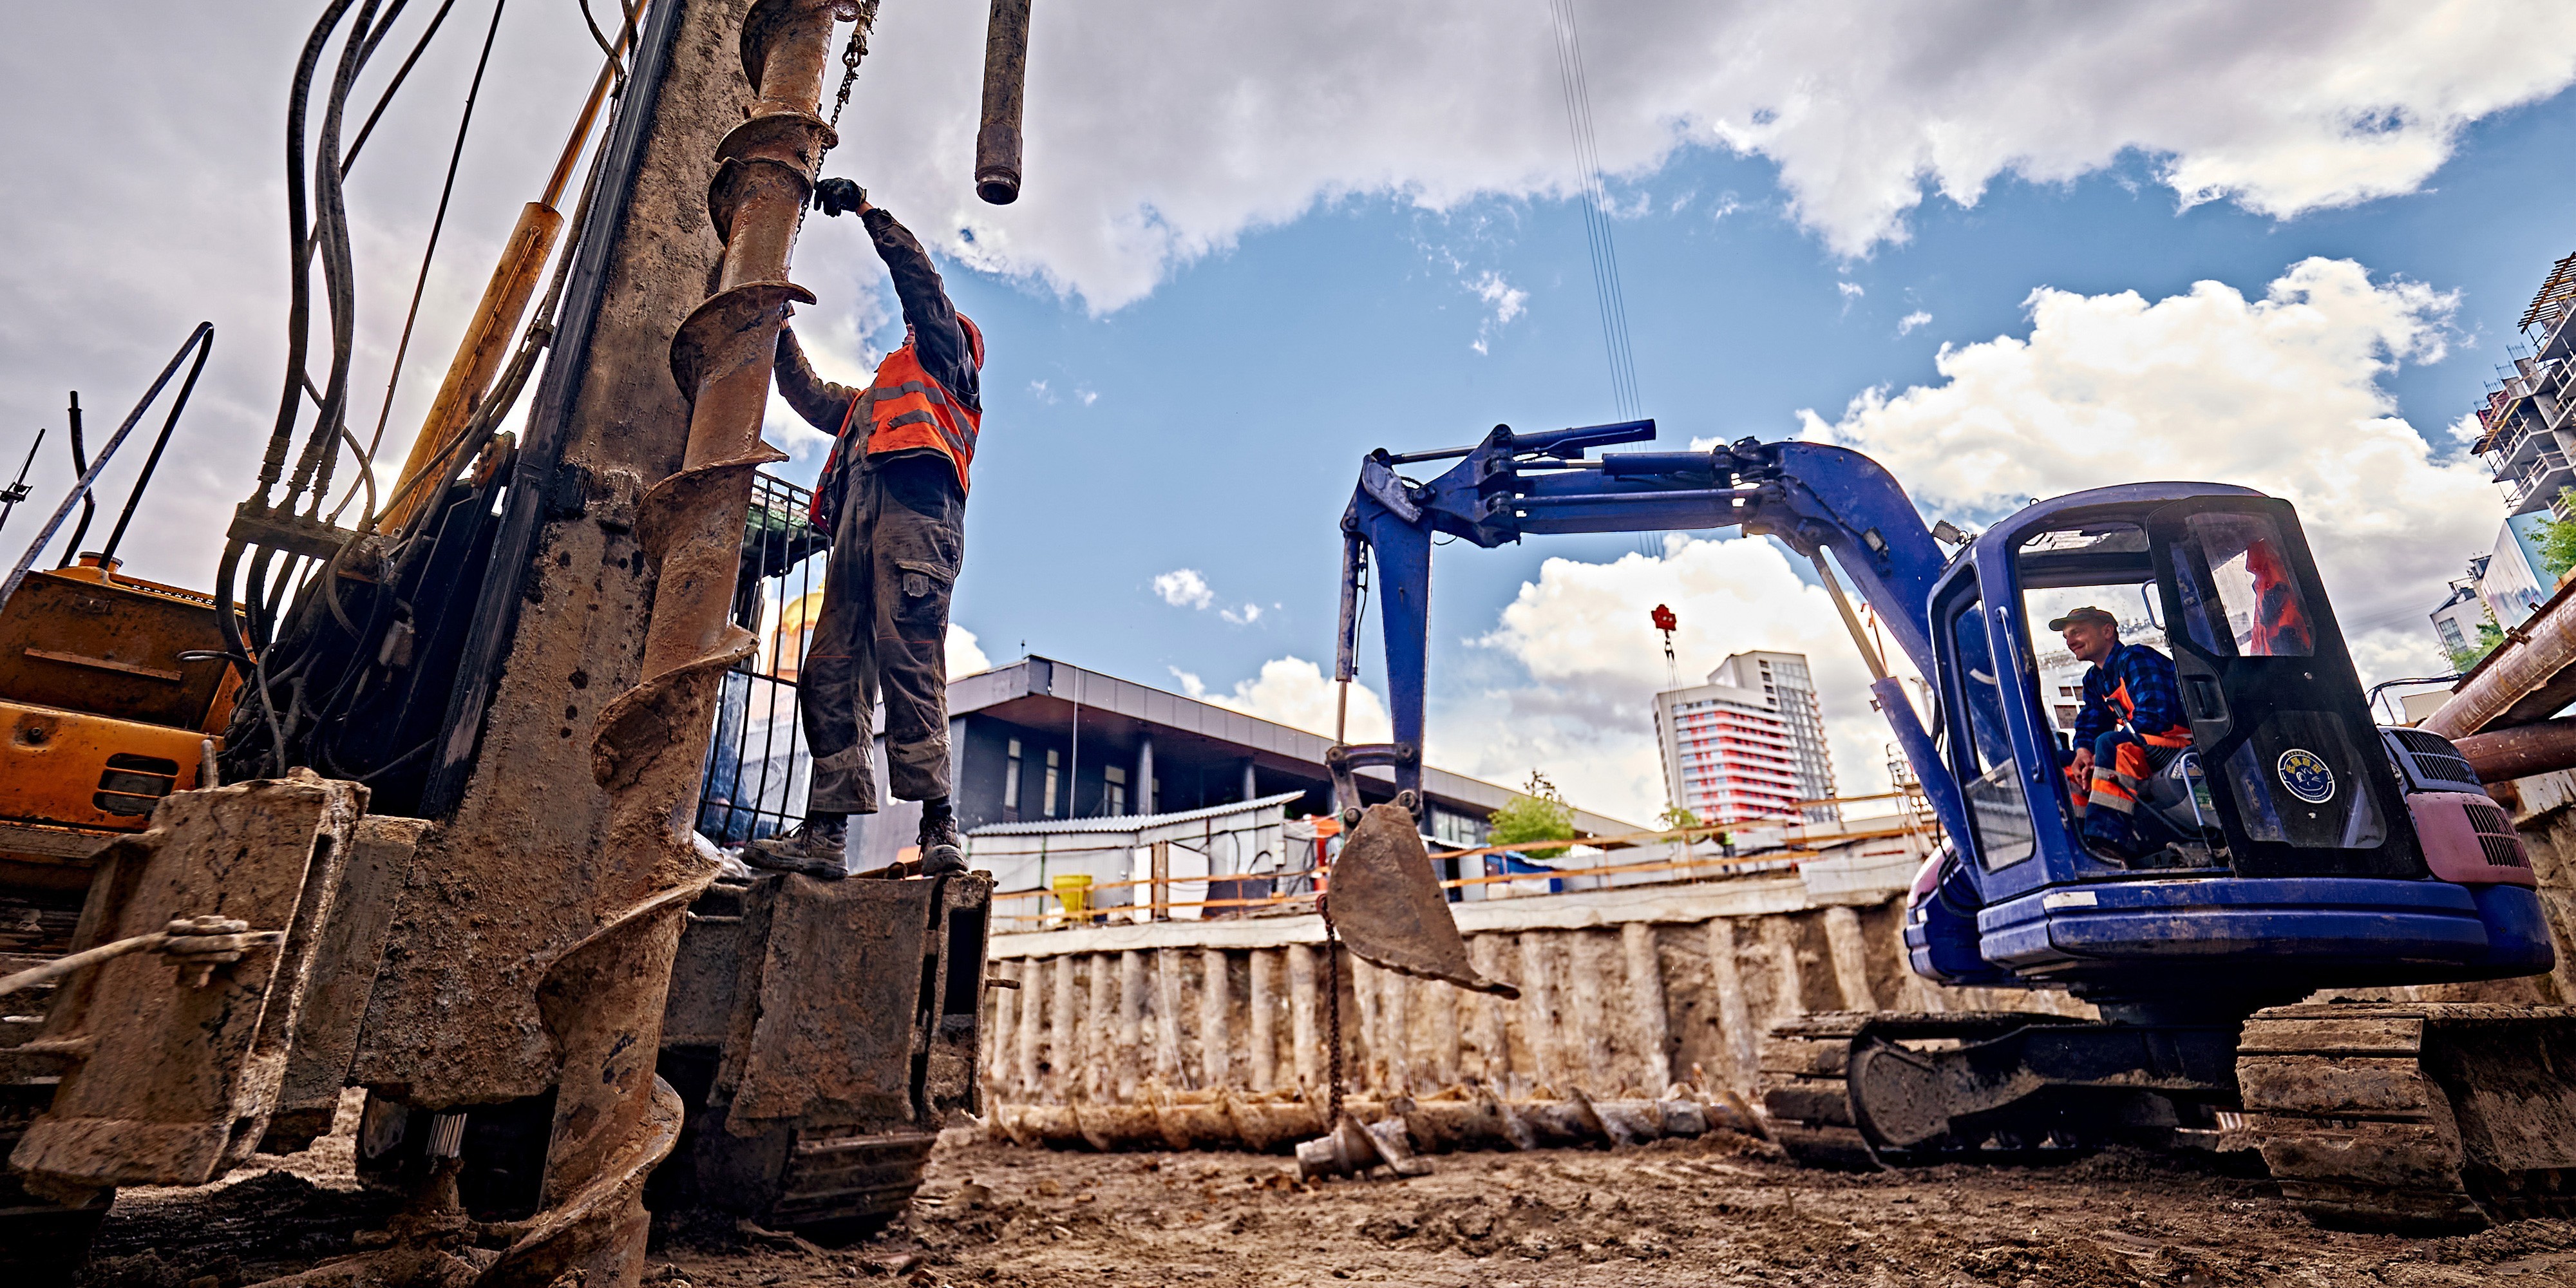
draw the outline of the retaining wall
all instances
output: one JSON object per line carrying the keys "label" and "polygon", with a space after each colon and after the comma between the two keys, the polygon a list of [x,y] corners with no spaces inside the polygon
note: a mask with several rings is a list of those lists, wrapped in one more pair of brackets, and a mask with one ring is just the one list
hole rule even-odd
{"label": "retaining wall", "polygon": [[[1756,1043],[1775,1022],[1823,1009],[2091,1011],[2060,993],[1939,988],[1913,975],[1903,961],[1894,868],[1870,872],[1811,861],[1800,870],[1673,886],[1616,888],[1452,905],[1480,971],[1522,987],[1514,1002],[1388,973],[1339,953],[1342,1051],[1354,1093],[1422,1095],[1475,1078],[1511,1099],[1578,1088],[1593,1096],[1653,1094],[1682,1079],[1753,1095]],[[1313,915],[1088,927],[994,936],[992,973],[1022,987],[987,990],[986,1087],[1005,1104],[1136,1104],[1154,1090],[1322,1091],[1331,1061],[1323,925]],[[2493,786],[2522,828],[2559,946],[2555,971],[2523,979],[2341,994],[2576,1006],[2576,774],[2558,773]]]}
{"label": "retaining wall", "polygon": [[[1811,1011],[1853,1009],[2038,1009],[2090,1013],[2060,994],[1938,988],[1904,967],[1898,893],[1881,885],[1837,885],[1830,871],[1505,899],[1452,906],[1480,972],[1522,988],[1515,1002],[1382,971],[1339,951],[1339,1008],[1347,1077],[1359,1094],[1420,1095],[1475,1078],[1510,1099],[1577,1088],[1595,1096],[1657,1094],[1677,1080],[1753,1093],[1756,1043],[1771,1024]],[[994,936],[992,973],[1021,987],[988,990],[986,1085],[996,1101],[1015,1104],[1132,1103],[1151,1090],[1322,1091],[1330,1072],[1332,1007],[1323,923],[1312,914],[1237,920],[1116,925]]]}

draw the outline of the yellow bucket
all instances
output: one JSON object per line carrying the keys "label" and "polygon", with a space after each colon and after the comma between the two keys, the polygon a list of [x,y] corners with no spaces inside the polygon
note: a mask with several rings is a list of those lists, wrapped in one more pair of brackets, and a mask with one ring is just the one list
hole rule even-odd
{"label": "yellow bucket", "polygon": [[1089,875],[1056,875],[1051,880],[1050,885],[1061,906],[1062,913],[1068,921],[1087,921],[1089,913],[1089,892],[1095,880]]}

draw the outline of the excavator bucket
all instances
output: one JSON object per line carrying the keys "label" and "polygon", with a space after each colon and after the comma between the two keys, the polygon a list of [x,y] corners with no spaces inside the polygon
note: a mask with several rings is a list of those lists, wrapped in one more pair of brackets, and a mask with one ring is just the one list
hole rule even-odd
{"label": "excavator bucket", "polygon": [[1324,909],[1327,920],[1354,954],[1382,968],[1509,998],[1519,996],[1515,986],[1481,977],[1475,969],[1440,888],[1411,812],[1393,804],[1368,807],[1331,867]]}

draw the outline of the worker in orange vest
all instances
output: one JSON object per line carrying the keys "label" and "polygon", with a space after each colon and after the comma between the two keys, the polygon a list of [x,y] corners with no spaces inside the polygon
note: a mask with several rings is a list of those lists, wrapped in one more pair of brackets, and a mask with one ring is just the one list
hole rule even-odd
{"label": "worker in orange vest", "polygon": [[945,642],[952,589],[962,561],[964,505],[980,424],[981,332],[950,301],[932,260],[913,236],[847,178],[818,184],[815,203],[828,214],[858,213],[892,277],[907,326],[904,342],[884,358],[868,388],[856,389],[818,379],[791,329],[781,329],[774,367],[780,393],[803,418],[837,438],[814,494],[813,525],[833,536],[822,607],[798,675],[799,714],[813,762],[806,817],[796,830],[746,844],[742,857],[755,866],[836,879],[847,873],[848,817],[879,811],[872,764],[872,709],[883,694],[890,794],[923,805],[918,847],[923,875],[965,870],[951,802],[951,761],[946,698]]}

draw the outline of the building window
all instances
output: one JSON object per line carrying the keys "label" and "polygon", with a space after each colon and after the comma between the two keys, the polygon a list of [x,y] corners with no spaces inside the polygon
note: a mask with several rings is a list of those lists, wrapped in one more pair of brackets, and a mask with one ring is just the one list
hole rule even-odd
{"label": "building window", "polygon": [[1058,812],[1059,770],[1059,753],[1053,749],[1048,749],[1044,774],[1042,813],[1046,817],[1055,817]]}
{"label": "building window", "polygon": [[1020,781],[1022,770],[1022,745],[1018,739],[1008,739],[1006,753],[1006,774],[1003,790],[1002,806],[1006,810],[1016,811],[1020,802]]}
{"label": "building window", "polygon": [[1121,816],[1126,814],[1126,773],[1123,768],[1112,766],[1104,769],[1104,813],[1109,816]]}

